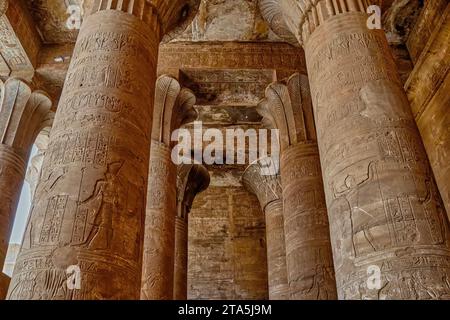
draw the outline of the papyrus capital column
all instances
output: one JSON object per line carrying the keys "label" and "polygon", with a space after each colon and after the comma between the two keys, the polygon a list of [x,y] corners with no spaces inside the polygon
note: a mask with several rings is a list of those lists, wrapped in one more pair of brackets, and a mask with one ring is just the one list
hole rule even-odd
{"label": "papyrus capital column", "polygon": [[202,192],[209,186],[210,180],[210,176],[208,171],[204,166],[195,164],[193,165],[183,164],[178,166],[177,179],[177,212],[175,226],[175,245],[174,280],[174,300],[187,300],[187,294],[188,251],[188,215],[191,209],[194,200],[198,193]]}
{"label": "papyrus capital column", "polygon": [[171,157],[172,144],[171,137],[173,131],[185,123],[195,120],[197,114],[193,107],[196,101],[195,97],[191,91],[181,87],[177,80],[163,74],[156,82],[155,105],[153,116],[152,142],[150,156],[149,186],[147,194],[147,205],[145,221],[144,251],[143,260],[141,299],[146,300],[173,299],[175,232],[175,218],[177,214],[176,188],[177,184],[176,180],[177,172],[176,166]]}
{"label": "papyrus capital column", "polygon": [[[25,175],[27,161],[33,144],[39,131],[45,126],[49,116],[52,103],[46,94],[41,91],[35,91],[25,81],[15,78],[9,78],[5,83],[0,85],[0,197],[0,270],[3,268],[15,215]],[[0,288],[0,295],[4,298],[7,288]]]}
{"label": "papyrus capital column", "polygon": [[283,199],[284,231],[286,245],[287,275],[291,299],[336,299],[336,292],[332,254],[328,225],[328,221],[317,147],[315,140],[316,136],[307,76],[295,74],[285,81],[273,83],[266,90],[266,98],[261,101],[258,107],[258,112],[271,122],[274,127],[279,129],[281,153],[280,170]]}
{"label": "papyrus capital column", "polygon": [[[83,20],[60,100],[42,170],[41,179],[37,187],[23,245],[17,261],[9,292],[9,299],[138,299],[141,287],[143,236],[150,147],[155,78],[159,43],[164,34],[176,25],[180,18],[185,0],[169,1],[144,0],[124,1],[97,0],[92,3],[92,13]],[[80,280],[80,286],[72,289],[67,286],[68,273]]]}
{"label": "papyrus capital column", "polygon": [[[305,50],[314,108],[326,198],[329,216],[339,299],[441,299],[450,297],[450,284],[444,280],[450,278],[450,234],[444,208],[433,178],[428,160],[407,99],[403,89],[383,30],[368,29],[367,1],[346,0],[338,1],[320,0],[316,1],[296,0],[282,0],[280,3],[287,23],[292,31],[303,44]],[[367,288],[368,272],[378,269],[381,275],[381,285],[377,288]]]}
{"label": "papyrus capital column", "polygon": [[270,175],[263,171],[267,168],[269,158],[263,158],[249,165],[242,176],[242,181],[244,185],[248,190],[256,195],[260,203],[262,209],[265,215],[266,227],[267,256],[268,270],[269,300],[289,300],[289,288],[287,276],[286,253],[284,229],[283,208],[281,181],[279,174],[274,173]]}

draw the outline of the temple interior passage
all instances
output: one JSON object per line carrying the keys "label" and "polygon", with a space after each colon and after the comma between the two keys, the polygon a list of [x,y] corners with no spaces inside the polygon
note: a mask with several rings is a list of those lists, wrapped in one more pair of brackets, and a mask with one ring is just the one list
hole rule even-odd
{"label": "temple interior passage", "polygon": [[23,300],[450,300],[450,0],[9,0],[0,0],[0,299]]}

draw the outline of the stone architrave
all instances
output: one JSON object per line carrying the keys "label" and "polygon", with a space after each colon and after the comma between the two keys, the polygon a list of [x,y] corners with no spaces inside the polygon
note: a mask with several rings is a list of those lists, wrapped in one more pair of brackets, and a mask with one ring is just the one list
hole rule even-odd
{"label": "stone architrave", "polygon": [[305,49],[312,95],[331,234],[339,299],[445,299],[450,297],[450,234],[444,207],[434,181],[429,162],[395,65],[383,30],[368,29],[367,1],[351,0],[334,1],[328,0],[280,0],[280,4],[287,24]]}
{"label": "stone architrave", "polygon": [[175,220],[175,246],[174,255],[175,259],[174,266],[174,300],[187,300],[188,252],[188,215],[191,209],[194,200],[198,193],[202,192],[209,186],[210,180],[210,176],[208,171],[204,166],[195,164],[191,165],[187,164],[178,165],[177,182],[177,214]]}
{"label": "stone architrave", "polygon": [[284,230],[283,207],[281,181],[280,175],[276,173],[269,175],[264,171],[270,163],[269,158],[263,158],[249,165],[242,176],[242,181],[247,190],[255,194],[259,201],[264,214],[265,214],[266,228],[267,256],[269,297],[270,300],[289,300],[289,288],[287,276],[286,255],[286,248]]}
{"label": "stone architrave", "polygon": [[[52,103],[48,96],[43,91],[36,91],[20,78],[9,78],[5,83],[1,84],[0,109],[0,220],[0,270],[3,269],[15,215],[21,191],[25,176],[26,166],[31,149],[37,135],[44,127],[49,125],[50,110]],[[1,281],[0,298],[5,298],[7,289],[5,281]]]}
{"label": "stone architrave", "polygon": [[171,157],[173,143],[171,139],[172,132],[184,124],[196,120],[197,114],[193,107],[196,100],[194,94],[188,89],[181,87],[177,80],[165,75],[161,75],[156,82],[155,101],[150,158],[149,185],[147,196],[147,205],[145,221],[144,249],[141,294],[141,300],[173,300],[174,261],[175,239],[175,219],[177,210],[176,191],[176,182],[177,168]]}
{"label": "stone architrave", "polygon": [[328,220],[318,153],[311,100],[307,77],[296,73],[284,82],[275,82],[266,89],[266,98],[262,100],[258,106],[258,112],[275,128],[279,129],[281,154],[280,169],[283,203],[284,231],[286,247],[287,273],[291,300],[315,299],[320,300],[333,299],[337,298],[331,245],[330,241]]}
{"label": "stone architrave", "polygon": [[9,289],[9,299],[66,299],[79,300],[102,299],[138,299],[140,295],[142,268],[142,257],[146,194],[148,175],[154,93],[158,48],[161,38],[180,21],[184,0],[167,1],[145,0],[123,1],[98,0],[93,3],[92,13],[84,19],[75,47],[52,129],[49,145],[44,159],[40,181],[37,186],[30,217]]}

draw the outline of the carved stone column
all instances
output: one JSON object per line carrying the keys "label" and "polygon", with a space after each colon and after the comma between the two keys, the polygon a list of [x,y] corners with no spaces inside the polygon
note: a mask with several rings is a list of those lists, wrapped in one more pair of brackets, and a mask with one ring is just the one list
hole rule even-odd
{"label": "carved stone column", "polygon": [[284,229],[286,246],[287,274],[291,299],[337,299],[332,255],[327,214],[321,174],[311,102],[307,77],[299,74],[294,74],[285,83],[277,82],[270,85],[266,90],[266,98],[258,105],[258,111],[278,129],[280,134],[281,159],[280,163],[284,210]]}
{"label": "carved stone column", "polygon": [[[0,273],[3,268],[15,215],[25,175],[26,166],[33,143],[38,133],[46,124],[52,103],[46,94],[40,91],[35,91],[26,83],[20,79],[10,78],[3,84],[1,84],[0,111]],[[8,288],[0,287],[0,297],[4,297]],[[6,282],[2,280],[2,285]]]}
{"label": "carved stone column", "polygon": [[[101,0],[93,2],[92,14],[85,18],[77,40],[58,108],[42,170],[42,177],[37,187],[29,221],[10,287],[9,299],[138,299],[140,293],[142,269],[143,230],[148,172],[154,88],[158,47],[162,35],[178,21],[185,1],[164,1],[148,0],[118,1]],[[80,287],[67,286],[68,270],[71,279],[80,280]]]}
{"label": "carved stone column", "polygon": [[26,173],[25,179],[28,183],[30,187],[30,200],[33,200],[37,185],[39,181],[40,176],[45,153],[48,147],[50,131],[51,128],[45,128],[37,137],[35,143],[36,148],[37,146],[37,154],[31,158],[29,167]]}
{"label": "carved stone column", "polygon": [[181,88],[176,79],[163,75],[156,81],[155,104],[152,134],[152,144],[150,158],[149,187],[147,197],[147,207],[145,221],[145,229],[143,267],[141,295],[141,300],[169,300],[173,298],[175,234],[175,219],[177,210],[176,193],[176,177],[177,173],[176,166],[171,157],[171,133],[183,124],[195,120],[198,115],[193,108],[195,97],[192,92],[185,88]]}
{"label": "carved stone column", "polygon": [[177,186],[177,212],[175,226],[175,243],[174,282],[174,300],[187,300],[188,246],[188,215],[191,209],[194,200],[197,194],[203,191],[209,186],[210,178],[208,170],[203,165],[178,165]]}
{"label": "carved stone column", "polygon": [[247,168],[243,174],[242,181],[246,188],[257,196],[265,216],[266,226],[267,255],[269,298],[271,300],[289,300],[289,288],[287,276],[286,255],[286,248],[284,230],[282,191],[280,177],[278,174],[270,175],[264,175],[262,170],[266,167],[266,162],[267,158],[258,160]]}
{"label": "carved stone column", "polygon": [[[443,206],[432,176],[428,160],[395,66],[384,32],[380,30],[370,30],[367,26],[366,1],[346,0],[340,1],[320,0],[316,1],[296,0],[281,0],[281,4],[286,21],[305,49],[314,107],[321,161],[330,223],[339,299],[441,299],[450,297],[450,237],[448,225]],[[368,287],[369,274],[378,268],[381,272],[381,284],[374,281]]]}

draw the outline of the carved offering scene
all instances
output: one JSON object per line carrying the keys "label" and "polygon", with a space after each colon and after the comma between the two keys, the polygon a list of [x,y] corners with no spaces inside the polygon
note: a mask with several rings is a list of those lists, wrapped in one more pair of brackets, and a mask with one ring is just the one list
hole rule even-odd
{"label": "carved offering scene", "polygon": [[[121,300],[156,301],[155,308],[189,319],[229,315],[247,317],[267,316],[290,310],[296,315],[306,301],[314,301],[313,306],[337,300],[450,300],[450,0],[0,0],[0,300],[81,301]],[[241,303],[216,305],[217,301],[249,301]]]}

